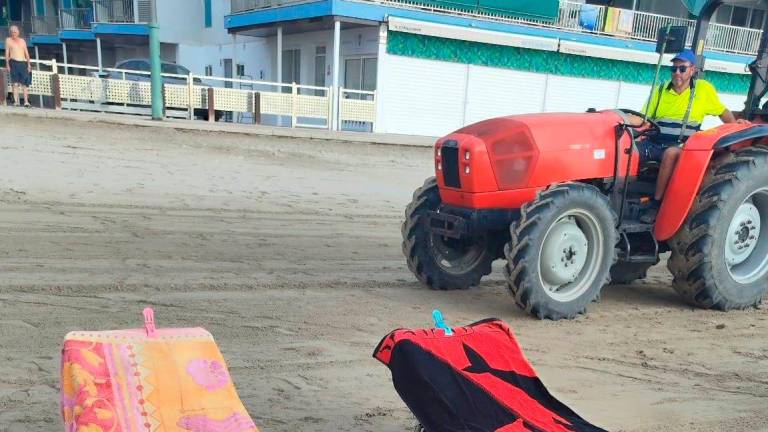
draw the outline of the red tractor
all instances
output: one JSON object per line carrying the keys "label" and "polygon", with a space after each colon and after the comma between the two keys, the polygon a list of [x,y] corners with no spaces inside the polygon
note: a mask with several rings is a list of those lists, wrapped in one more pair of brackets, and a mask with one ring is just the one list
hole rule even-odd
{"label": "red tractor", "polygon": [[[640,165],[636,142],[659,126],[640,131],[624,123],[625,113],[644,115],[627,109],[568,114],[532,114],[497,118],[470,125],[438,140],[434,150],[435,175],[413,194],[402,229],[403,249],[409,268],[421,282],[436,290],[465,289],[478,284],[496,259],[506,259],[505,274],[508,288],[519,306],[542,319],[574,318],[600,297],[601,288],[608,283],[627,283],[644,278],[648,269],[659,262],[659,254],[672,251],[667,265],[674,278],[673,286],[686,302],[699,307],[727,310],[758,306],[768,287],[768,147],[761,142],[768,134],[768,125],[729,124],[694,134],[686,142],[654,224],[641,223],[638,215],[653,192],[657,167]],[[765,93],[768,70],[768,38],[763,36],[756,61],[750,65],[753,76],[743,117],[751,119],[768,113],[757,108]],[[710,0],[703,6],[697,25],[692,47],[702,46],[710,18],[723,0]]]}

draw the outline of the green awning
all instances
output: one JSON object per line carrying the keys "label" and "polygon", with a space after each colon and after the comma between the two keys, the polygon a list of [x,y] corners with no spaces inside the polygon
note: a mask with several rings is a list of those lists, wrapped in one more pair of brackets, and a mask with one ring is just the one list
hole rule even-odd
{"label": "green awning", "polygon": [[703,7],[709,0],[681,0],[684,4],[692,14],[697,16]]}
{"label": "green awning", "polygon": [[411,0],[416,4],[460,11],[490,13],[502,16],[514,18],[522,18],[538,20],[548,22],[552,22],[557,19],[559,10],[559,0],[517,0],[513,1],[507,0]]}

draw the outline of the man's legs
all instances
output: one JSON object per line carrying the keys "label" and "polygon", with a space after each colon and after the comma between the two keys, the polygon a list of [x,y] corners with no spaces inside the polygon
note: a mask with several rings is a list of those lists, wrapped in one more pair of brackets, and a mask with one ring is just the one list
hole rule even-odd
{"label": "man's legs", "polygon": [[19,84],[17,83],[13,83],[12,86],[13,95],[14,103],[15,106],[18,106],[20,102],[19,101]]}
{"label": "man's legs", "polygon": [[29,95],[29,87],[27,86],[23,86],[23,92],[24,96],[25,106],[30,106]]}
{"label": "man's legs", "polygon": [[662,200],[671,177],[680,155],[682,149],[678,147],[670,147],[665,150],[663,156],[658,175],[655,194],[654,198],[658,201]]}
{"label": "man's legs", "polygon": [[[678,147],[669,147],[664,149],[660,159],[661,160],[656,184],[656,188],[653,200],[643,212],[640,218],[641,222],[650,224],[655,222],[658,211],[660,207],[660,203],[664,196],[667,187],[675,168],[682,149]],[[654,158],[658,158],[658,152],[662,150],[658,148],[651,152]]]}

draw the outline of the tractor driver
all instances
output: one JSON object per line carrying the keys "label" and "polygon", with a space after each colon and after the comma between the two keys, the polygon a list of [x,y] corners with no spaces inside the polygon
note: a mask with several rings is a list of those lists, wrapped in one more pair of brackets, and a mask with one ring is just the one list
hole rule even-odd
{"label": "tractor driver", "polygon": [[[641,165],[653,161],[658,162],[660,165],[654,197],[641,217],[641,222],[654,223],[661,201],[682,149],[683,143],[700,128],[705,116],[710,115],[717,116],[725,123],[737,122],[736,118],[721,102],[713,85],[705,80],[695,78],[697,70],[695,54],[690,50],[685,50],[672,59],[670,82],[659,85],[645,109],[647,116],[658,124],[660,129],[659,134],[648,139],[637,142]],[[634,126],[650,126],[647,122],[643,125],[643,119],[632,115],[628,123]]]}

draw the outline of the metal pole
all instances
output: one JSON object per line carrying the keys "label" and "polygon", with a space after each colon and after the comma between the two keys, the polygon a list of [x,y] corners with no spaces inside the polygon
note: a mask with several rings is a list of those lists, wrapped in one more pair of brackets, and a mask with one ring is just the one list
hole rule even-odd
{"label": "metal pole", "polygon": [[102,51],[101,40],[98,36],[96,39],[97,47],[97,63],[99,70],[100,73],[103,72],[103,64]]}
{"label": "metal pole", "polygon": [[[276,77],[275,82],[281,83],[283,82],[282,75],[283,38],[283,30],[281,26],[277,26],[276,48],[276,52],[277,56],[276,63]],[[278,116],[278,126],[283,126],[283,116]],[[279,93],[283,93],[283,87],[279,85],[277,90]]]}
{"label": "metal pole", "polygon": [[63,63],[64,61],[65,74],[68,75],[69,73],[68,64],[69,64],[68,60],[68,56],[67,47],[66,43],[62,43]]}
{"label": "metal pole", "polygon": [[150,60],[151,66],[151,82],[152,104],[152,120],[163,120],[163,89],[160,53],[159,28],[157,20],[157,11],[156,0],[150,0],[150,4],[151,16],[149,26]]}
{"label": "metal pole", "polygon": [[[277,45],[276,49],[277,53],[276,76],[277,74],[275,81],[282,83],[282,54],[283,36],[282,27],[278,25],[277,32],[277,39],[276,41]],[[282,92],[282,87],[277,90]]]}
{"label": "metal pole", "polygon": [[[41,71],[40,70],[39,47],[36,44],[34,47],[35,52],[36,68],[37,71]],[[43,97],[42,94],[40,95],[39,96],[39,104],[42,109],[44,105],[43,101]]]}

